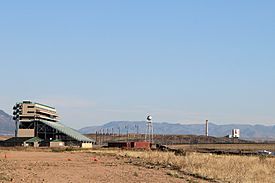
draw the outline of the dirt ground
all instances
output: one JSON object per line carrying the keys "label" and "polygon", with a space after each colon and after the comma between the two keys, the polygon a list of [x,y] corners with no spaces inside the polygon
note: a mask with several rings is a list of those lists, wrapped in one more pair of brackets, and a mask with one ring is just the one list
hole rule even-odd
{"label": "dirt ground", "polygon": [[151,168],[133,165],[134,164],[127,163],[128,159],[115,156],[108,156],[90,153],[88,152],[47,152],[43,151],[39,152],[34,151],[0,150],[0,182],[48,182],[52,183],[56,182],[61,183],[66,182],[98,182],[102,183],[107,182],[115,183],[126,182],[153,182],[164,183],[190,182],[194,182],[188,177],[184,178],[179,178],[173,175],[170,170],[163,168]]}

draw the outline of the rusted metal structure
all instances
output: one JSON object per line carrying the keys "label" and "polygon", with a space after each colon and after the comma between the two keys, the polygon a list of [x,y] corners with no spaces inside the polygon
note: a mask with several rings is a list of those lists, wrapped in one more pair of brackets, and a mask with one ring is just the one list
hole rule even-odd
{"label": "rusted metal structure", "polygon": [[151,149],[152,143],[144,141],[136,142],[132,141],[126,142],[122,142],[116,141],[118,142],[108,142],[108,147],[124,148],[125,149]]}

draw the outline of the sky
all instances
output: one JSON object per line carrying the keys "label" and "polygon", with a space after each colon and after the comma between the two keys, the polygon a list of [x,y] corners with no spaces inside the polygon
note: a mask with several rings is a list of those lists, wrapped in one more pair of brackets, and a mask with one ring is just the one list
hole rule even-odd
{"label": "sky", "polygon": [[230,1],[220,0],[204,0],[188,1],[178,0],[166,1],[162,0],[116,1],[78,1],[62,0],[36,1],[32,0],[26,1],[0,1],[0,108],[10,113],[14,104],[23,100],[29,100],[54,106],[60,115],[62,123],[78,128],[103,124],[110,121],[125,120],[143,121],[149,113],[153,116],[153,121],[179,123],[183,124],[202,123],[207,119],[211,122],[218,124],[240,123],[247,124],[261,124],[270,125],[275,123],[275,10],[275,1],[237,0]]}

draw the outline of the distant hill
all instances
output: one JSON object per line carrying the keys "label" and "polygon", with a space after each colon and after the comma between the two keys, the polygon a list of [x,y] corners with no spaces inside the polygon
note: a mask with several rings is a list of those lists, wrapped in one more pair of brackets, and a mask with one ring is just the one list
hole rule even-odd
{"label": "distant hill", "polygon": [[[222,137],[231,134],[231,130],[235,128],[240,129],[241,133],[241,139],[259,139],[268,140],[275,139],[275,126],[255,125],[237,124],[217,125],[209,122],[209,136]],[[176,124],[164,122],[160,123],[157,122],[153,124],[154,126],[154,134],[182,134],[189,135],[187,134],[198,135],[204,135],[205,124]],[[144,133],[146,130],[146,121],[114,121],[105,124],[101,126],[92,126],[83,128],[78,131],[84,134],[94,133],[102,128],[106,132],[108,128],[109,132],[113,131],[118,134],[118,129],[120,128],[121,133],[126,133],[126,128],[124,127],[128,125],[129,133],[135,133],[137,130],[136,126],[140,127],[139,128],[139,133]]]}
{"label": "distant hill", "polygon": [[0,110],[0,135],[14,135],[15,126],[15,122],[12,120],[12,116],[9,115],[2,110]]}

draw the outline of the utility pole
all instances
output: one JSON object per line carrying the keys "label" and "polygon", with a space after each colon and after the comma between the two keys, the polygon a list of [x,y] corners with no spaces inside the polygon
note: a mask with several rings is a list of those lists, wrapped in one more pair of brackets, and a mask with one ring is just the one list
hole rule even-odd
{"label": "utility pole", "polygon": [[127,124],[125,127],[127,135],[127,143],[129,139],[129,131],[128,130],[129,128]]}
{"label": "utility pole", "polygon": [[208,120],[206,120],[205,129],[205,136],[208,137]]}
{"label": "utility pole", "polygon": [[98,133],[99,137],[99,145],[101,145],[101,128],[99,131],[99,135]]}
{"label": "utility pole", "polygon": [[136,131],[136,135],[135,135],[138,140],[139,135],[138,137],[139,131],[139,126],[137,125],[135,125]]}
{"label": "utility pole", "polygon": [[137,136],[139,133],[139,126],[137,125],[135,125],[136,131]]}
{"label": "utility pole", "polygon": [[118,135],[120,138],[120,127],[118,127]]}
{"label": "utility pole", "polygon": [[103,136],[102,145],[104,143],[105,131],[104,127],[103,129]]}

